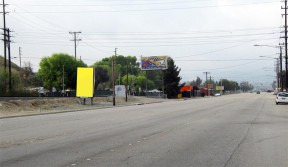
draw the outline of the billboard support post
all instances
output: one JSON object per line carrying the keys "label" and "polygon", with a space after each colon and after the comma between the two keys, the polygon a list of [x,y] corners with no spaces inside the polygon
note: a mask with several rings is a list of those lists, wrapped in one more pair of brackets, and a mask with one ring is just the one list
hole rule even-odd
{"label": "billboard support post", "polygon": [[164,100],[165,96],[165,92],[164,73],[164,69],[165,71],[168,67],[168,56],[158,56],[142,57],[141,55],[141,70],[146,70],[146,95],[147,93],[147,70],[161,70],[162,72],[162,87],[163,95],[162,97]]}

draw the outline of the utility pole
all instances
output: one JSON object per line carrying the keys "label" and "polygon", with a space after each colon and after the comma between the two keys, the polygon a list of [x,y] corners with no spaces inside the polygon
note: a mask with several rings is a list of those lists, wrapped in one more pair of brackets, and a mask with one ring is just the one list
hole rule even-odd
{"label": "utility pole", "polygon": [[204,72],[202,73],[206,74],[206,86],[207,92],[207,96],[209,96],[208,81],[207,83],[208,79],[207,75],[211,73],[209,72]]}
{"label": "utility pole", "polygon": [[115,69],[116,59],[115,61],[117,54],[117,48],[115,48],[115,54],[116,55],[112,56],[112,82],[113,90],[112,88],[113,92],[113,106],[115,106]]}
{"label": "utility pole", "polygon": [[147,84],[148,80],[148,78],[147,71],[149,70],[147,70],[145,71],[146,77],[146,90],[145,93],[147,98],[148,96],[147,92],[148,90],[148,85],[147,87],[148,82]]}
{"label": "utility pole", "polygon": [[119,73],[119,85],[121,85],[121,73]]}
{"label": "utility pole", "polygon": [[3,13],[2,11],[3,15],[3,27],[4,35],[3,33],[4,37],[4,40],[3,38],[4,44],[4,51],[3,49],[4,53],[4,69],[6,72],[7,62],[7,58],[6,51],[7,45],[6,41],[7,43],[7,39],[6,36],[7,38],[6,29],[6,13],[9,13],[5,11],[5,8],[7,4],[5,4],[5,0],[3,0],[3,5],[2,3],[3,9]]}
{"label": "utility pole", "polygon": [[224,94],[223,93],[223,91],[222,93],[223,89],[222,78],[221,79],[221,91],[220,95]]}
{"label": "utility pole", "polygon": [[126,60],[126,96],[125,100],[127,103],[128,99],[128,57]]}
{"label": "utility pole", "polygon": [[283,71],[282,66],[282,46],[278,46],[280,47],[280,57],[279,55],[280,63],[280,83],[281,91],[283,91],[283,80],[282,69]]}
{"label": "utility pole", "polygon": [[10,29],[7,29],[7,33],[8,41],[7,39],[8,43],[8,55],[9,59],[8,57],[9,61],[9,90],[11,93],[12,88],[11,73],[11,49],[10,45],[11,41],[10,39],[11,35],[10,37],[10,31],[11,33]]}
{"label": "utility pole", "polygon": [[[212,82],[212,77],[210,75],[210,85]],[[214,86],[213,84],[212,93],[213,95],[214,90],[214,88],[213,90]],[[214,77],[213,76],[213,78],[214,78]]]}
{"label": "utility pole", "polygon": [[[285,80],[286,84],[286,92],[288,92],[288,67],[287,60],[288,62],[287,53],[287,0],[284,0],[284,5],[285,5],[284,9],[283,7],[281,8],[285,10],[284,14],[285,12],[284,16],[285,20],[285,28],[284,26],[285,30],[285,38],[284,36],[285,40],[285,62],[286,78],[286,82]],[[283,14],[282,15],[283,17]]]}
{"label": "utility pole", "polygon": [[69,41],[74,41],[74,46],[75,56],[74,54],[76,60],[77,55],[76,57],[77,53],[76,52],[77,44],[77,40],[78,42],[82,40],[77,38],[78,36],[81,32],[80,31],[78,32],[69,32],[69,34],[73,34],[74,38],[71,40]]}
{"label": "utility pole", "polygon": [[278,58],[274,58],[276,59],[276,71],[275,69],[276,73],[276,77],[277,85],[274,86],[277,86],[278,89],[280,86],[280,78],[279,74],[280,74],[279,66],[280,62],[279,64],[280,60],[279,62]]}
{"label": "utility pole", "polygon": [[65,66],[63,64],[62,67],[62,94],[63,92],[62,96],[65,96],[64,85],[65,81],[64,83],[64,70]]}
{"label": "utility pole", "polygon": [[21,59],[22,51],[20,46],[19,49],[19,53],[20,65],[20,70],[22,68],[21,63]]}
{"label": "utility pole", "polygon": [[162,85],[163,95],[163,99],[165,99],[165,88],[164,75],[164,70],[162,68],[161,72],[162,70]]}

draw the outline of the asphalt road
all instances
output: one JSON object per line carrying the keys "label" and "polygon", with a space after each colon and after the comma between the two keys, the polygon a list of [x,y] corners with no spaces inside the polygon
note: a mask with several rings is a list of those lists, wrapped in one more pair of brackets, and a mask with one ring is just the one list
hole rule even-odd
{"label": "asphalt road", "polygon": [[274,95],[266,93],[256,94],[248,93],[210,98],[196,99],[182,101],[172,100],[168,102],[137,106],[121,107],[75,112],[4,119],[0,119],[0,135],[1,139],[0,148],[0,167],[55,167],[59,166],[104,167],[108,166],[115,167],[140,167],[144,166],[151,167],[252,167],[288,167],[288,105],[275,105]]}

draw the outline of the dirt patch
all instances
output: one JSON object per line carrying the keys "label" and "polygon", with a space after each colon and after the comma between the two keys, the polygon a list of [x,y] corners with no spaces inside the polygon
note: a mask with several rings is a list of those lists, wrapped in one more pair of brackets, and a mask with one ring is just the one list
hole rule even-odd
{"label": "dirt patch", "polygon": [[[111,107],[113,106],[113,97],[95,97],[93,99],[93,103],[91,106],[90,100],[86,98],[86,105],[81,104],[80,98],[57,98],[49,99],[45,98],[41,99],[25,100],[26,99],[16,100],[12,100],[0,101],[0,118],[5,117],[21,115],[27,115],[43,113],[59,112],[75,110],[80,110],[96,108]],[[143,104],[162,102],[166,99],[154,99],[142,97],[129,96],[127,103],[125,97],[119,97],[115,99],[116,103],[116,106]]]}

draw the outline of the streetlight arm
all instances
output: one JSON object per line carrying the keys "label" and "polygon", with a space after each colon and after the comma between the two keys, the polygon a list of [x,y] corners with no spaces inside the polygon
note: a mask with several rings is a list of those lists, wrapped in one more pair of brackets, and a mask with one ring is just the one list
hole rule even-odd
{"label": "streetlight arm", "polygon": [[258,47],[262,47],[262,46],[266,47],[279,48],[282,46],[276,46],[268,45],[264,45],[254,44],[254,46]]}

